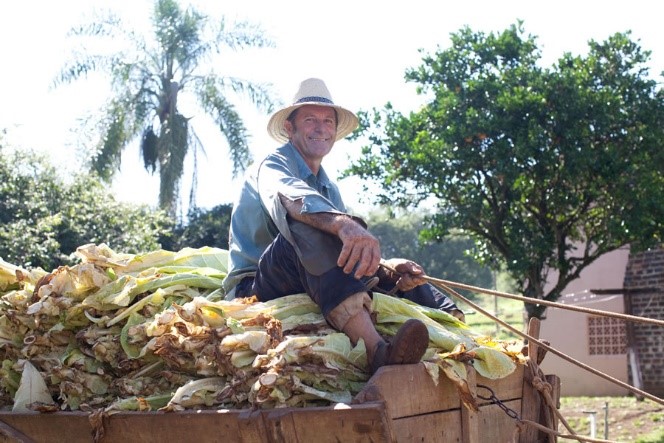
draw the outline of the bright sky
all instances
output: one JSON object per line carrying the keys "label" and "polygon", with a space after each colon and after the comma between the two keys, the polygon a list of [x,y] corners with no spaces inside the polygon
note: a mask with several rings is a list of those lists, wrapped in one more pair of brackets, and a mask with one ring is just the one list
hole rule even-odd
{"label": "bright sky", "polygon": [[[603,41],[616,32],[632,31],[632,39],[640,42],[642,48],[651,51],[651,75],[655,76],[664,71],[664,28],[654,2],[642,0],[623,1],[561,0],[555,2],[504,0],[454,2],[415,0],[404,2],[361,0],[328,2],[256,0],[192,0],[198,10],[211,16],[245,20],[260,24],[276,44],[276,48],[249,52],[227,59],[217,59],[219,73],[237,75],[252,81],[272,83],[276,98],[289,103],[301,79],[315,76],[325,80],[336,103],[355,111],[381,107],[389,101],[404,112],[416,108],[420,102],[413,85],[404,83],[404,71],[421,63],[420,48],[427,54],[450,45],[449,35],[468,24],[473,31],[500,32],[521,18],[527,33],[537,36],[545,65],[549,66],[565,52],[584,54],[590,39]],[[0,3],[0,39],[2,47],[0,130],[7,129],[5,139],[13,146],[30,147],[48,152],[54,163],[65,168],[77,165],[81,144],[88,134],[81,134],[78,120],[103,104],[108,90],[102,80],[83,82],[51,91],[50,84],[62,65],[71,55],[71,42],[64,37],[70,26],[89,21],[95,8],[113,9],[137,26],[147,23],[153,2],[149,0],[24,0]],[[197,204],[207,208],[232,201],[237,193],[237,180],[232,181],[225,141],[199,112],[191,121],[206,147],[207,157],[199,160]],[[125,150],[120,174],[113,187],[118,199],[156,205],[158,193],[158,175],[151,176],[143,170],[137,144]],[[277,146],[266,134],[267,117],[248,105],[240,109],[251,135],[250,146],[256,159]],[[338,142],[323,164],[333,177],[348,164],[348,157],[359,151],[360,143]],[[350,179],[339,182],[347,204],[363,212],[359,182]],[[189,191],[187,170],[183,184],[185,202]]]}

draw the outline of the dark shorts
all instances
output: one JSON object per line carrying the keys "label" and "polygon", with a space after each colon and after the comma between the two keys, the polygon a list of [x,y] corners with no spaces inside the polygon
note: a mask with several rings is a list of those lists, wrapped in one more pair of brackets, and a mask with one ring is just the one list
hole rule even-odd
{"label": "dark shorts", "polygon": [[[247,297],[255,294],[261,302],[297,293],[307,293],[320,308],[326,318],[330,312],[350,295],[368,290],[364,282],[369,278],[357,279],[351,274],[344,273],[342,269],[335,264],[341,250],[341,242],[335,237],[298,222],[293,222],[291,232],[298,246],[298,250],[284,237],[280,233],[262,255],[259,261],[255,277],[246,277],[236,287],[235,297]],[[405,292],[398,291],[396,296],[410,300],[420,305],[443,310],[447,312],[458,309],[451,299],[428,283]],[[381,288],[387,292],[392,288]]]}
{"label": "dark shorts", "polygon": [[324,316],[349,296],[366,290],[365,284],[350,274],[345,274],[341,267],[335,267],[319,275],[312,274],[305,269],[292,245],[283,236],[278,235],[262,255],[259,261],[255,278],[245,278],[237,285],[235,297],[245,297],[255,293],[260,301],[266,301],[293,294],[302,293],[307,293],[320,308]]}

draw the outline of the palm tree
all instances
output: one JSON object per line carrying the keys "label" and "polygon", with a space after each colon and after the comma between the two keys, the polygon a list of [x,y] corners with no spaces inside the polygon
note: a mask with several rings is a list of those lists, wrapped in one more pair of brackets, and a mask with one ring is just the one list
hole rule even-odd
{"label": "palm tree", "polygon": [[270,113],[275,105],[269,94],[269,86],[210,72],[203,73],[202,63],[210,59],[213,53],[220,54],[222,48],[237,49],[272,46],[272,42],[264,37],[259,27],[246,22],[241,22],[228,27],[223,19],[215,24],[208,17],[191,8],[182,10],[176,0],[156,0],[152,20],[154,41],[146,41],[141,35],[126,27],[116,16],[109,14],[100,21],[72,29],[71,34],[77,37],[111,39],[114,43],[124,36],[132,47],[132,51],[120,50],[110,54],[86,52],[64,66],[53,85],[70,83],[94,71],[100,71],[111,75],[112,98],[105,108],[100,130],[101,137],[96,150],[90,159],[91,169],[108,182],[119,169],[122,151],[126,146],[140,138],[142,156],[146,170],[152,173],[158,171],[160,178],[159,206],[175,216],[186,155],[191,151],[194,155],[203,148],[190,123],[190,118],[182,114],[178,107],[178,96],[186,93],[194,96],[199,107],[212,118],[228,142],[234,177],[251,162],[245,126],[234,105],[227,97],[229,92],[246,96],[261,110]]}

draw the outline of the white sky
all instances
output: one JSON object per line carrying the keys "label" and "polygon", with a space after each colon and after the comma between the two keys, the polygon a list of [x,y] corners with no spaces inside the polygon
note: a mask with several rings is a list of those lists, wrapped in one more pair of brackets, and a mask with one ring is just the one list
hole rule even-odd
{"label": "white sky", "polygon": [[[230,59],[217,59],[219,73],[239,75],[251,81],[272,83],[277,99],[289,102],[301,80],[314,75],[325,80],[336,103],[355,111],[381,107],[390,100],[402,112],[416,108],[420,102],[413,85],[403,81],[405,70],[420,65],[420,48],[427,54],[450,45],[449,35],[467,24],[474,31],[502,31],[519,19],[523,20],[526,33],[537,36],[544,63],[548,67],[565,52],[585,54],[588,40],[604,41],[615,32],[632,31],[632,39],[639,41],[643,49],[652,51],[651,74],[655,76],[664,71],[664,27],[652,1],[520,1],[516,0],[459,2],[412,0],[406,2],[361,0],[328,2],[257,0],[199,0],[191,2],[202,12],[211,16],[247,20],[259,24],[274,41],[277,48],[243,53]],[[6,139],[12,146],[36,148],[48,152],[55,164],[67,169],[77,165],[77,151],[86,135],[80,133],[78,120],[103,104],[108,90],[102,80],[78,83],[53,90],[49,88],[53,79],[71,53],[71,42],[64,37],[68,29],[93,17],[93,9],[112,9],[138,25],[146,22],[154,2],[147,0],[23,0],[0,3],[0,41],[2,45],[0,76],[0,130],[7,129]],[[233,201],[237,191],[237,180],[232,182],[225,141],[200,113],[191,121],[206,147],[207,157],[199,160],[197,204],[207,208]],[[151,176],[143,170],[137,144],[126,149],[120,174],[113,187],[118,199],[156,205],[158,193],[158,175]],[[265,126],[268,118],[248,105],[240,110],[251,135],[250,146],[256,159],[278,145],[266,135]],[[338,142],[323,164],[333,177],[348,164],[348,157],[359,151],[360,143]],[[347,205],[362,211],[360,183],[353,179],[340,182]],[[188,190],[188,170],[183,181],[183,199],[186,203]]]}

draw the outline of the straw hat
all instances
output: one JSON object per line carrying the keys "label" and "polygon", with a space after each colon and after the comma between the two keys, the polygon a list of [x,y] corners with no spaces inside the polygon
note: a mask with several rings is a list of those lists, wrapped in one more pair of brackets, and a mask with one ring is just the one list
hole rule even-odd
{"label": "straw hat", "polygon": [[288,135],[284,128],[284,123],[293,111],[303,106],[308,105],[326,106],[334,108],[337,114],[337,128],[336,141],[340,140],[348,135],[356,129],[358,125],[358,118],[354,113],[340,106],[334,104],[328,89],[322,80],[314,78],[310,78],[301,82],[300,86],[294,97],[292,105],[278,111],[273,114],[268,123],[267,129],[270,136],[279,142],[286,142],[288,139]]}

